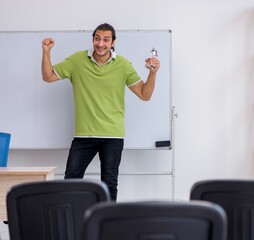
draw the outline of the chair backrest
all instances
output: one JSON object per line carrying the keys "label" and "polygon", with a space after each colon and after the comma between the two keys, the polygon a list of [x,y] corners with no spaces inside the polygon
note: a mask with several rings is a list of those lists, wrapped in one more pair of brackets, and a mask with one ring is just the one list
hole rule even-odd
{"label": "chair backrest", "polygon": [[110,197],[107,186],[103,182],[90,180],[78,179],[67,179],[65,180],[56,180],[19,184],[10,189],[7,195],[7,212],[9,228],[10,238],[12,240],[77,240],[79,237],[85,210],[97,203],[103,201],[109,201]]}
{"label": "chair backrest", "polygon": [[190,195],[190,199],[195,200],[203,200],[212,202],[218,204],[223,207],[227,215],[228,221],[228,240],[254,240],[253,222],[254,220],[254,181],[244,180],[208,180],[204,181],[200,181],[193,185]]}
{"label": "chair backrest", "polygon": [[99,204],[87,210],[85,214],[80,240],[226,240],[226,215],[224,211],[220,206],[215,204],[196,201],[186,202],[165,202],[157,201],[155,202],[143,202],[121,203],[115,203]]}
{"label": "chair backrest", "polygon": [[11,134],[7,133],[0,132],[0,167],[5,167],[7,166],[7,162],[8,158],[9,149]]}

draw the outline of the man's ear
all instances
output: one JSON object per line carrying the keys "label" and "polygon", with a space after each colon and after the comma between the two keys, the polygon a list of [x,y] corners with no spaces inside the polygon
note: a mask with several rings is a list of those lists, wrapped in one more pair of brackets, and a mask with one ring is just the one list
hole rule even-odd
{"label": "man's ear", "polygon": [[115,46],[115,41],[117,40],[114,40],[111,45],[111,48],[114,48]]}

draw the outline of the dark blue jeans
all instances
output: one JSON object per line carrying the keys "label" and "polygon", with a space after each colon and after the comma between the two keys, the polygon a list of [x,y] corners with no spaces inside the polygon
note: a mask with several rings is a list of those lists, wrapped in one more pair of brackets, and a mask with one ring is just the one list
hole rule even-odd
{"label": "dark blue jeans", "polygon": [[67,161],[65,175],[65,179],[72,178],[83,178],[86,170],[88,166],[98,152],[101,165],[101,180],[106,183],[109,189],[110,195],[112,200],[116,202],[117,196],[118,177],[119,171],[119,166],[121,161],[121,157],[124,143],[124,139],[104,138],[74,138],[70,149],[69,154]]}

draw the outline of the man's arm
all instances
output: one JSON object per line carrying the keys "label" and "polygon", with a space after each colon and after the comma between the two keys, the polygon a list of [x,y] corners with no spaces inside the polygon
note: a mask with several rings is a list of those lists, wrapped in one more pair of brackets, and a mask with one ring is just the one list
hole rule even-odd
{"label": "man's arm", "polygon": [[42,56],[42,67],[41,65],[42,73],[42,77],[44,81],[49,82],[53,82],[59,80],[59,78],[55,73],[52,66],[50,58],[50,52],[52,48],[54,45],[54,40],[51,38],[47,38],[42,41],[42,47],[43,51]]}
{"label": "man's arm", "polygon": [[149,101],[151,99],[154,89],[157,72],[160,66],[160,62],[159,59],[155,58],[148,58],[145,63],[151,66],[148,77],[146,82],[142,81],[138,82],[138,83],[133,85],[129,87],[131,91],[135,94],[141,99],[145,101]]}

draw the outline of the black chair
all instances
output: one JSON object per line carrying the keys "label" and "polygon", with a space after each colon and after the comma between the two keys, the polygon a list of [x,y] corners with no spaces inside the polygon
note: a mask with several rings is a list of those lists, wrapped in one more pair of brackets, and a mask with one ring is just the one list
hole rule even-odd
{"label": "black chair", "polygon": [[204,181],[201,181],[194,184],[191,190],[190,199],[195,200],[203,200],[212,202],[218,204],[223,207],[227,215],[228,219],[228,240],[254,240],[254,181],[248,180],[208,180]]}
{"label": "black chair", "polygon": [[201,201],[181,202],[163,202],[157,201],[155,202],[111,203],[106,203],[98,204],[88,209],[85,214],[80,240],[226,240],[226,215],[223,209],[218,205],[210,203],[206,203]]}
{"label": "black chair", "polygon": [[86,180],[82,179],[68,179],[64,180],[58,180],[27,183],[17,185],[11,188],[7,195],[7,213],[9,226],[10,240],[75,240],[79,239],[84,214],[85,210],[98,202],[109,201],[110,197],[108,189],[105,184],[99,181]]}

